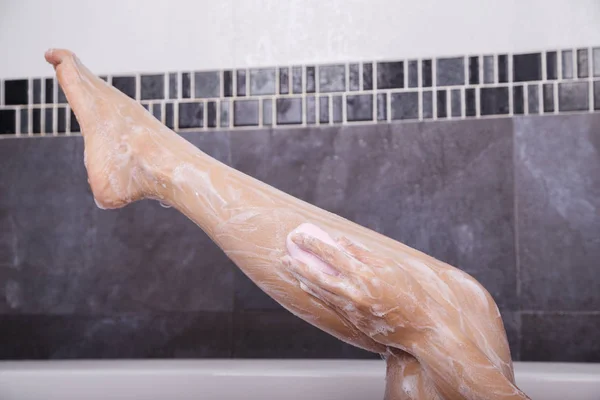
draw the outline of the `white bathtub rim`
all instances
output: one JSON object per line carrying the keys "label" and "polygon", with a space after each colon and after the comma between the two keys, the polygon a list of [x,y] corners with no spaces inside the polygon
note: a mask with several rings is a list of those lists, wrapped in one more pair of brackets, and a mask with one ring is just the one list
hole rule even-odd
{"label": "white bathtub rim", "polygon": [[[210,359],[178,360],[149,359],[147,360],[63,360],[41,361],[0,361],[0,375],[67,372],[77,374],[99,373],[104,374],[147,374],[151,375],[164,374],[168,375],[186,373],[209,376],[237,376],[276,377],[280,376],[313,377],[343,376],[380,377],[385,373],[385,362],[378,360],[264,359]],[[600,363],[566,363],[544,362],[514,362],[516,379],[576,381],[600,381]]]}

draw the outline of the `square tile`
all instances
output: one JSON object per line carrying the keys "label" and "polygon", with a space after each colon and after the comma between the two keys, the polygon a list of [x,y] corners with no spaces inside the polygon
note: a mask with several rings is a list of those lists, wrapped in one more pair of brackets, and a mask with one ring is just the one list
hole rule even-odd
{"label": "square tile", "polygon": [[199,128],[204,126],[204,107],[202,102],[183,102],[178,104],[178,111],[179,121],[178,125],[179,129],[192,128]]}
{"label": "square tile", "polygon": [[0,110],[0,134],[16,134],[16,110]]}
{"label": "square tile", "polygon": [[557,54],[556,50],[551,52],[547,52],[546,55],[546,78],[549,80],[556,80],[558,77]]}
{"label": "square tile", "polygon": [[263,126],[271,126],[273,123],[273,100],[269,98],[270,99],[263,99],[262,102],[262,122]]}
{"label": "square tile", "polygon": [[231,101],[229,100],[222,100],[220,103],[220,119],[219,117],[220,123],[219,127],[229,127],[230,125],[230,109]]}
{"label": "square tile", "polygon": [[175,118],[174,117],[174,104],[172,103],[166,103],[165,106],[165,124],[168,128],[173,129],[175,128],[174,122]]}
{"label": "square tile", "polygon": [[205,71],[201,72],[195,72],[194,77],[194,92],[195,98],[218,98],[221,96],[220,91],[220,73],[217,71]]}
{"label": "square tile", "polygon": [[488,55],[483,57],[483,83],[495,83],[495,77],[494,56]]}
{"label": "square tile", "polygon": [[181,74],[181,96],[183,99],[187,99],[191,98],[191,74],[187,72],[185,72]]}
{"label": "square tile", "polygon": [[325,123],[329,123],[329,97],[327,96],[323,96],[319,97],[319,121],[321,124]]}
{"label": "square tile", "polygon": [[[533,81],[542,80],[542,68],[541,53],[530,53],[528,54],[518,54],[513,56],[513,82]],[[551,67],[547,70],[549,77],[554,72]],[[547,60],[549,54],[547,54]]]}
{"label": "square tile", "polygon": [[32,83],[33,87],[32,94],[33,97],[32,102],[34,104],[41,104],[41,91],[42,87],[41,83],[41,79],[37,78],[39,79],[33,79]]}
{"label": "square tile", "polygon": [[437,86],[444,86],[465,85],[465,78],[464,57],[457,57],[455,58],[440,58],[436,60],[436,82]]}
{"label": "square tile", "polygon": [[508,119],[472,119],[428,124],[383,124],[364,126],[343,126],[335,141],[335,154],[338,158],[332,179],[316,201],[321,207],[466,271],[480,281],[490,292],[503,309],[515,310],[517,305],[516,292],[516,276],[513,220],[514,216],[512,121]]}
{"label": "square tile", "polygon": [[362,66],[362,70],[363,84],[362,89],[366,91],[371,90],[373,90],[373,68],[372,63],[363,63]]}
{"label": "square tile", "polygon": [[42,132],[42,110],[39,108],[34,108],[32,111],[32,133],[37,134],[43,133]]}
{"label": "square tile", "polygon": [[573,51],[572,50],[564,50],[561,52],[562,70],[562,75],[563,79],[574,79]]}
{"label": "square tile", "polygon": [[404,62],[400,61],[396,62],[381,62],[377,63],[377,88],[380,89],[404,88]]}
{"label": "square tile", "polygon": [[264,69],[250,69],[250,95],[268,95],[276,93],[275,86],[275,76],[276,72],[275,68],[268,68]]}
{"label": "square tile", "polygon": [[51,134],[54,132],[53,125],[53,109],[51,108],[45,108],[43,111],[44,125],[44,129],[43,129],[46,134]]}
{"label": "square tile", "polygon": [[0,335],[4,343],[9,344],[0,350],[0,359],[7,360],[107,359],[174,358],[226,358],[231,356],[230,348],[232,328],[231,315],[227,313],[167,313],[162,314],[139,314],[120,316],[34,315],[5,315],[0,317],[0,322],[4,328]]}
{"label": "square tile", "polygon": [[600,175],[595,173],[600,167],[600,115],[594,114],[549,116],[541,118],[527,117],[515,119],[515,166],[517,194],[517,232],[519,240],[519,255],[521,282],[521,308],[528,310],[571,311],[600,311],[600,276],[597,272],[600,258],[600,248],[598,244],[600,221]]}
{"label": "square tile", "polygon": [[232,97],[233,95],[233,71],[229,70],[225,70],[224,72],[223,70],[223,96],[226,97]]}
{"label": "square tile", "polygon": [[465,113],[467,117],[474,117],[477,115],[476,98],[476,90],[477,89],[469,88],[465,90]]}
{"label": "square tile", "polygon": [[178,73],[169,73],[169,99],[177,99],[179,95],[179,80]]}
{"label": "square tile", "polygon": [[469,57],[469,84],[478,84],[479,82],[479,56],[473,56]]}
{"label": "square tile", "polygon": [[387,93],[378,93],[377,96],[377,121],[387,121]]}
{"label": "square tile", "polygon": [[349,90],[352,91],[356,91],[360,90],[360,71],[359,64],[350,64],[349,67]]}
{"label": "square tile", "polygon": [[45,78],[44,83],[45,104],[53,104],[55,100],[54,99],[54,78]]}
{"label": "square tile", "polygon": [[459,89],[453,89],[451,92],[451,116],[454,118],[461,117],[462,115],[462,105],[461,90]]}
{"label": "square tile", "polygon": [[543,109],[544,113],[550,113],[554,112],[556,106],[554,103],[554,85],[551,83],[543,84]]}
{"label": "square tile", "polygon": [[4,80],[4,88],[3,92],[4,96],[4,105],[24,105],[28,104],[28,98],[29,82],[25,79],[20,80]]}
{"label": "square tile", "polygon": [[307,66],[306,69],[306,93],[315,93],[316,89],[315,68],[314,66]]}
{"label": "square tile", "polygon": [[307,96],[306,99],[306,120],[307,124],[315,124],[316,122],[316,100],[315,96]]}
{"label": "square tile", "polygon": [[[28,134],[29,132],[29,110],[27,109],[21,109],[20,112],[20,133],[23,134]],[[0,117],[0,122],[2,119],[0,115]],[[1,112],[0,110],[0,114],[1,116]]]}
{"label": "square tile", "polygon": [[[233,329],[233,350],[232,357],[237,358],[292,358],[296,359],[309,358],[338,358],[342,352],[343,342],[311,325],[286,311],[248,311],[234,314]],[[274,325],[278,329],[272,329]]]}
{"label": "square tile", "polygon": [[559,84],[558,90],[559,102],[559,111],[585,111],[589,110],[589,82],[564,82]]}
{"label": "square tile", "polygon": [[578,74],[577,74],[579,78],[587,78],[589,75],[589,67],[588,50],[586,49],[578,49],[576,54],[577,58],[577,70]]}
{"label": "square tile", "polygon": [[509,114],[509,96],[507,87],[485,87],[480,89],[480,96],[481,108],[480,112],[482,116],[489,115],[494,115]]}
{"label": "square tile", "polygon": [[593,49],[593,76],[595,77],[599,77],[600,75],[600,47],[597,47]]}
{"label": "square tile", "polygon": [[432,65],[431,60],[422,60],[421,65],[421,77],[422,87],[431,87],[432,85]]}
{"label": "square tile", "polygon": [[498,55],[497,59],[498,63],[498,82],[501,83],[507,83],[508,81],[508,56],[506,55]]}
{"label": "square tile", "polygon": [[445,90],[437,90],[436,95],[436,105],[437,117],[441,119],[443,118],[447,118],[447,91]]}
{"label": "square tile", "polygon": [[141,100],[164,99],[164,88],[165,74],[157,74],[153,75],[141,75]]}
{"label": "square tile", "polygon": [[346,98],[346,105],[347,109],[346,113],[348,121],[373,121],[373,95],[348,95]]}
{"label": "square tile", "polygon": [[424,119],[428,119],[433,118],[433,96],[432,91],[423,91],[422,94],[422,115]]}
{"label": "square tile", "polygon": [[258,116],[259,112],[259,107],[258,100],[235,100],[233,107],[233,120],[234,126],[258,126],[259,118]]}
{"label": "square tile", "polygon": [[237,70],[236,73],[236,92],[237,96],[241,97],[246,96],[247,92],[246,88],[247,84],[246,79],[247,81],[246,74],[246,70]]}
{"label": "square tile", "polygon": [[518,86],[514,86],[513,89],[513,113],[517,115],[522,114],[524,114],[524,87],[520,85]]}
{"label": "square tile", "polygon": [[336,123],[342,123],[343,121],[343,97],[341,96],[332,96],[332,113],[331,117],[333,122]]}
{"label": "square tile", "polygon": [[[112,85],[117,89],[131,98],[136,100],[136,78],[133,76],[119,76],[115,77],[112,77]],[[46,92],[47,104],[48,102],[48,86],[46,86]]]}
{"label": "square tile", "polygon": [[523,314],[522,319],[522,328],[521,357],[522,361],[563,362],[575,362],[596,363],[600,362],[600,343],[597,339],[600,331],[600,315],[596,314]]}
{"label": "square tile", "polygon": [[277,125],[296,124],[302,124],[302,98],[298,97],[299,98],[281,98],[277,99],[276,107],[277,121]]}
{"label": "square tile", "polygon": [[209,128],[213,128],[217,127],[217,106],[215,101],[210,101],[206,103],[207,111],[206,120],[207,118],[207,127]]}
{"label": "square tile", "polygon": [[29,103],[29,81],[26,79],[18,79],[16,80],[5,80],[3,94],[4,92],[4,104],[8,106],[15,105],[23,105]]}
{"label": "square tile", "polygon": [[600,81],[595,81],[594,84],[593,92],[594,104],[594,110],[600,110]]}
{"label": "square tile", "polygon": [[289,67],[288,69],[288,67],[279,68],[279,69],[279,93],[282,94],[288,94],[290,91]]}
{"label": "square tile", "polygon": [[318,72],[319,74],[319,92],[323,93],[332,92],[340,92],[346,90],[345,85],[346,81],[345,76],[345,65],[325,65],[323,66],[319,66]]}
{"label": "square tile", "polygon": [[59,133],[65,133],[67,130],[67,109],[64,107],[59,107],[56,111],[56,131]]}
{"label": "square tile", "polygon": [[407,92],[403,93],[391,93],[391,120],[418,119],[419,115],[419,111],[418,92]]}
{"label": "square tile", "polygon": [[302,71],[302,67],[297,66],[292,68],[292,91],[294,94],[298,94],[302,93],[303,82]]}
{"label": "square tile", "polygon": [[539,92],[540,88],[538,84],[530,84],[527,86],[528,100],[528,113],[532,115],[540,113],[540,109]]}
{"label": "square tile", "polygon": [[418,60],[410,60],[408,63],[408,87],[411,88],[417,88],[419,85],[419,67]]}

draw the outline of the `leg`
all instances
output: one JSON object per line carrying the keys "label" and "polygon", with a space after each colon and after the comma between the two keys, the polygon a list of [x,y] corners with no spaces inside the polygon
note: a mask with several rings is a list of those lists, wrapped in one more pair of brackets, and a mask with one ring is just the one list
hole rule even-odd
{"label": "leg", "polygon": [[[117,208],[143,198],[153,198],[172,205],[199,225],[254,282],[293,313],[346,341],[371,351],[382,352],[386,349],[361,333],[352,325],[303,292],[279,260],[286,255],[286,235],[303,222],[310,220],[333,227],[351,223],[294,198],[222,164],[203,153],[180,136],[162,125],[137,103],[96,77],[70,52],[61,49],[47,52],[46,58],[55,67],[58,79],[81,126],[85,144],[85,162],[91,187],[98,206],[105,208]],[[367,230],[354,225],[354,229],[367,236]]]}
{"label": "leg", "polygon": [[[282,261],[288,253],[286,245],[288,234],[303,223],[315,224],[332,236],[346,236],[376,252],[415,266],[415,275],[428,279],[431,274],[439,275],[455,269],[393,240],[288,195],[214,160],[159,123],[138,104],[94,76],[68,51],[56,50],[47,52],[46,58],[55,68],[60,83],[79,121],[85,141],[85,162],[91,187],[98,205],[107,208],[117,208],[143,198],[153,198],[172,205],[198,224],[257,285],[294,314],[344,341],[373,352],[386,353],[386,347],[367,336],[317,298],[307,295]],[[504,346],[491,344],[491,351],[505,364],[510,363],[510,356]],[[402,358],[417,372],[421,366],[406,354]],[[429,385],[424,371],[415,375],[422,380],[418,387]],[[455,298],[456,305],[467,307],[470,299]],[[431,296],[444,302],[443,296],[433,286]],[[492,325],[502,331],[501,322],[492,319]],[[396,378],[388,378],[388,382],[398,383]],[[436,398],[421,394],[419,398]],[[512,368],[504,373],[512,375]]]}

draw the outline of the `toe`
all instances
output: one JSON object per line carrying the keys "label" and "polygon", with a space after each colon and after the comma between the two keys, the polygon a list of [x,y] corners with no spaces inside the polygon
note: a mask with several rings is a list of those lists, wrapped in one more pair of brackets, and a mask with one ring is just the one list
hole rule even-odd
{"label": "toe", "polygon": [[75,56],[71,51],[63,49],[49,49],[45,54],[45,58],[48,63],[52,64],[55,68],[67,59],[71,59]]}

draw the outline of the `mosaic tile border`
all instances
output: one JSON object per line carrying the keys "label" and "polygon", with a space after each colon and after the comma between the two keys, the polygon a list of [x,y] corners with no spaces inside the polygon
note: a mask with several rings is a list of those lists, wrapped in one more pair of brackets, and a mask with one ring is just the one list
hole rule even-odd
{"label": "mosaic tile border", "polygon": [[[103,76],[104,80],[139,102],[159,120],[176,131],[289,126],[309,126],[406,121],[443,120],[500,116],[557,114],[575,112],[594,112],[600,110],[600,47],[542,51],[519,54],[491,54],[383,61],[202,71],[187,71]],[[66,101],[66,97],[53,77],[2,80],[0,87],[0,134],[22,136],[51,136],[79,134],[79,126]]]}

